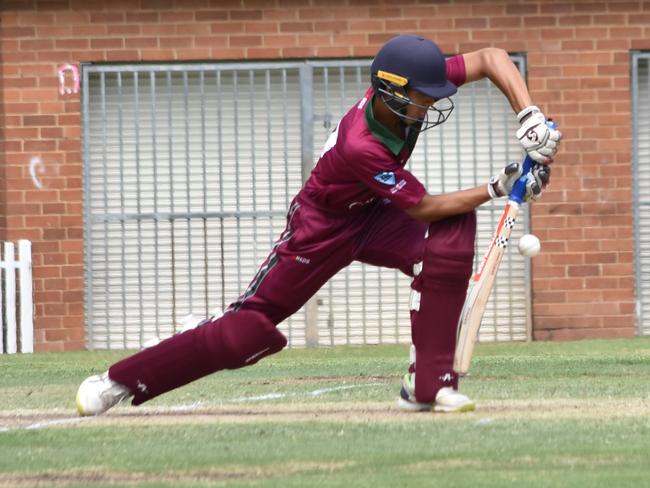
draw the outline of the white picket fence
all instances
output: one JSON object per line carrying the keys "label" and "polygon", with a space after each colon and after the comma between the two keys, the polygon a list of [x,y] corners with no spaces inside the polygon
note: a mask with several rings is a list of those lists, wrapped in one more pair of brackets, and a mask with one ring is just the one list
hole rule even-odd
{"label": "white picket fence", "polygon": [[[2,337],[0,344],[0,353],[12,354],[17,352],[32,353],[34,349],[33,300],[32,267],[31,242],[27,240],[18,240],[18,260],[16,260],[14,243],[5,241],[0,267],[2,271],[2,299],[0,299],[0,318]],[[18,296],[16,286],[17,280],[19,285]],[[19,301],[19,316],[16,309]]]}

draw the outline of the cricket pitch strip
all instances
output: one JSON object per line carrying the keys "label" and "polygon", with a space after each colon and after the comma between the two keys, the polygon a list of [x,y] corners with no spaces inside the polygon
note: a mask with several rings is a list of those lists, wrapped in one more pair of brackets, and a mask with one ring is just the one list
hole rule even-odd
{"label": "cricket pitch strip", "polygon": [[0,433],[21,430],[35,430],[47,428],[69,428],[119,426],[265,423],[272,422],[288,423],[303,422],[362,423],[370,422],[393,423],[418,421],[445,422],[474,422],[482,424],[503,419],[570,419],[575,418],[604,420],[617,418],[646,417],[650,415],[650,399],[628,399],[613,400],[565,399],[530,400],[492,400],[478,402],[476,411],[458,414],[413,413],[399,410],[396,401],[353,403],[344,402],[274,403],[250,405],[204,405],[135,407],[119,406],[103,415],[95,417],[78,417],[73,409],[13,410],[0,410]]}

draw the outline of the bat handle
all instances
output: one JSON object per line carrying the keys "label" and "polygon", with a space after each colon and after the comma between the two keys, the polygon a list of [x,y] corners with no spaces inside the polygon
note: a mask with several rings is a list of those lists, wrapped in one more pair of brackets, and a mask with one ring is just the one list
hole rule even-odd
{"label": "bat handle", "polygon": [[[527,155],[524,160],[522,167],[522,175],[515,183],[510,194],[509,199],[519,204],[523,203],[526,190],[527,176],[536,162]],[[550,128],[557,129],[557,124],[553,121],[549,119],[546,123]]]}
{"label": "bat handle", "polygon": [[520,178],[514,183],[512,190],[508,199],[519,204],[523,203],[526,191],[527,175],[531,170],[535,162],[528,156],[526,156],[523,163],[522,168],[522,174]]}

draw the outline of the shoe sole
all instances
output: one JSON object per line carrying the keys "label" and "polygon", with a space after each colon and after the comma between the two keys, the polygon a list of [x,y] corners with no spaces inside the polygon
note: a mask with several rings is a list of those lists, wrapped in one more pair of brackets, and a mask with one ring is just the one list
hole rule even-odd
{"label": "shoe sole", "polygon": [[433,412],[438,413],[463,413],[473,411],[475,410],[476,406],[473,402],[459,407],[443,407],[438,405],[434,405]]}
{"label": "shoe sole", "polygon": [[411,412],[424,412],[433,410],[431,405],[419,403],[414,403],[406,400],[400,397],[398,400],[398,408],[401,410]]}
{"label": "shoe sole", "polygon": [[88,416],[83,407],[79,393],[78,391],[77,394],[75,398],[76,407],[79,415],[83,417]]}

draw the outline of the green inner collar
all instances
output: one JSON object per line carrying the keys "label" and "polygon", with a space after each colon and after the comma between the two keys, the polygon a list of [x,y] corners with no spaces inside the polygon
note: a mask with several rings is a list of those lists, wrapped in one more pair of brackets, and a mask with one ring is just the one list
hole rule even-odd
{"label": "green inner collar", "polygon": [[405,140],[397,136],[387,128],[375,119],[372,107],[374,96],[366,106],[365,115],[368,126],[372,134],[384,144],[385,144],[394,155],[398,155],[403,149],[406,142]]}
{"label": "green inner collar", "polygon": [[389,129],[375,118],[375,115],[372,110],[373,97],[366,106],[366,121],[372,135],[378,139],[396,156],[399,154],[407,143],[413,149],[418,139],[419,131],[410,130],[406,140],[393,134]]}

